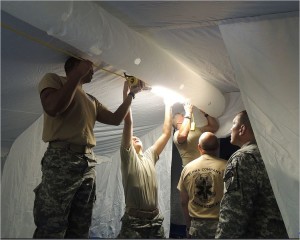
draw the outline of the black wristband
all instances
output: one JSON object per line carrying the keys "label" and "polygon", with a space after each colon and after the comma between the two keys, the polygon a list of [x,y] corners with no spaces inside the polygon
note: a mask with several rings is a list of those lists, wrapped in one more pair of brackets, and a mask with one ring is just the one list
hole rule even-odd
{"label": "black wristband", "polygon": [[184,116],[184,118],[190,119],[192,118],[188,116]]}
{"label": "black wristband", "polygon": [[128,96],[129,95],[132,96],[133,100],[135,97],[135,93],[133,92],[129,92]]}
{"label": "black wristband", "polygon": [[207,118],[209,116],[206,112],[205,117]]}

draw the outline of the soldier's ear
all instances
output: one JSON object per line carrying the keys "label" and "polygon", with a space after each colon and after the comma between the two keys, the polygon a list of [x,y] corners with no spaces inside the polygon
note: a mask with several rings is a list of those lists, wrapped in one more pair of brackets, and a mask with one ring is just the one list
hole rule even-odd
{"label": "soldier's ear", "polygon": [[242,124],[239,129],[239,135],[244,135],[246,130],[246,126],[243,124]]}
{"label": "soldier's ear", "polygon": [[199,152],[201,152],[201,148],[202,149],[200,145],[199,143],[197,147]]}
{"label": "soldier's ear", "polygon": [[198,150],[200,153],[200,155],[203,155],[205,150],[201,147],[201,144],[198,144]]}

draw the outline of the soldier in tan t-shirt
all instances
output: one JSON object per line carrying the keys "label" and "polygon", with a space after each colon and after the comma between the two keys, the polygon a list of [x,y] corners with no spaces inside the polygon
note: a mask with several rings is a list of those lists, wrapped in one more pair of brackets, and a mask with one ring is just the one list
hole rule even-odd
{"label": "soldier in tan t-shirt", "polygon": [[215,117],[210,116],[202,111],[201,111],[207,119],[207,125],[199,128],[192,123],[193,117],[193,106],[188,101],[184,105],[185,115],[180,113],[176,113],[173,117],[173,126],[176,131],[173,136],[173,140],[178,150],[182,160],[182,165],[183,167],[191,161],[199,157],[200,155],[197,149],[198,142],[200,135],[204,132],[210,132],[215,133],[219,128],[219,124]]}
{"label": "soldier in tan t-shirt", "polygon": [[[162,152],[168,141],[171,135],[172,123],[171,104],[166,102],[165,105],[165,116],[162,134],[151,147],[144,151],[142,141],[133,135],[132,116],[131,109],[124,119],[124,126],[121,147],[120,146],[122,179],[124,191],[126,208],[124,216],[122,218],[122,228],[117,238],[165,238],[164,234],[164,230],[162,225],[163,221],[163,216],[159,214],[158,205],[158,196],[157,181],[155,169],[155,165],[159,158],[160,153]],[[124,94],[124,98],[128,95]]]}
{"label": "soldier in tan t-shirt", "polygon": [[[91,222],[93,205],[95,198],[95,179],[96,175],[95,166],[96,160],[92,149],[96,144],[93,129],[96,121],[111,125],[119,125],[122,121],[127,113],[133,97],[141,89],[137,88],[131,89],[131,93],[125,98],[123,102],[115,112],[111,112],[105,107],[93,96],[84,92],[82,85],[90,82],[93,75],[93,67],[92,62],[71,57],[65,63],[65,68],[66,76],[59,76],[53,73],[49,73],[45,75],[39,84],[38,88],[44,112],[43,141],[49,143],[48,148],[42,160],[42,182],[35,188],[34,215],[34,219],[36,226],[33,238],[76,238],[87,239],[89,236],[89,229]],[[126,93],[128,88],[126,84]]]}
{"label": "soldier in tan t-shirt", "polygon": [[180,192],[180,197],[187,227],[187,234],[194,238],[214,238],[218,222],[220,204],[223,194],[223,176],[227,161],[217,157],[219,146],[218,139],[212,132],[204,132],[199,139],[198,149],[201,155],[200,157],[192,161],[185,166],[183,170],[178,184],[178,188]]}
{"label": "soldier in tan t-shirt", "polygon": [[[215,132],[219,129],[219,124],[216,118],[213,117],[194,107],[188,101],[184,105],[185,115],[178,113],[174,115],[173,120],[173,126],[176,131],[173,136],[173,140],[176,147],[180,155],[182,161],[181,163],[183,167],[190,162],[197,158],[201,156],[197,148],[198,144],[199,138],[203,132]],[[172,200],[172,208],[171,221],[177,225],[180,225],[184,228],[185,223],[181,207],[180,208],[179,197],[178,195],[176,198]],[[194,120],[193,113],[198,114],[194,111],[199,111],[206,117],[207,121],[207,125],[201,127],[197,127],[195,123],[193,124]],[[175,182],[172,186],[175,196],[178,194]]]}

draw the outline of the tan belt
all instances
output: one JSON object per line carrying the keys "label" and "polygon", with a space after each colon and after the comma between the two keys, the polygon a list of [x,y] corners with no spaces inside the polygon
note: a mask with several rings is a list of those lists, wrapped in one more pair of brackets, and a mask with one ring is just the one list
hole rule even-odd
{"label": "tan belt", "polygon": [[126,208],[126,213],[131,216],[134,217],[144,219],[152,219],[158,215],[159,214],[159,210],[157,208],[153,210],[143,210],[131,208]]}
{"label": "tan belt", "polygon": [[68,149],[76,153],[81,153],[85,154],[88,153],[92,153],[92,148],[85,145],[79,145],[66,142],[62,141],[52,141],[48,143],[51,148]]}

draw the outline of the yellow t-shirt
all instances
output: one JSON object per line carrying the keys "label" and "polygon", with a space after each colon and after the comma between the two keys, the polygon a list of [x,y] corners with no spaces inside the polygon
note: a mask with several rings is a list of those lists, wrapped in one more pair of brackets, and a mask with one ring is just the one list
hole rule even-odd
{"label": "yellow t-shirt", "polygon": [[152,210],[158,207],[157,187],[157,183],[155,167],[155,163],[159,157],[154,151],[152,147],[148,148],[142,155],[137,153],[132,145],[128,150],[124,148],[122,143],[120,150],[121,158],[121,164],[122,178],[125,197],[125,203],[127,208],[132,208],[146,210]]}
{"label": "yellow t-shirt", "polygon": [[[74,98],[72,102],[66,111],[54,117],[49,116],[45,111],[44,114],[44,121],[43,134],[42,138],[44,142],[55,141],[64,141],[75,144],[82,145],[87,145],[91,147],[95,146],[96,142],[93,130],[98,114],[101,114],[101,110],[107,109],[92,96],[85,93],[79,86],[75,93]],[[59,89],[67,82],[66,78],[53,73],[47,73],[42,79],[39,84],[38,89],[40,94],[45,88],[52,88]]]}
{"label": "yellow t-shirt", "polygon": [[182,171],[180,179],[177,188],[181,191],[186,191],[189,197],[189,201],[188,205],[189,215],[196,218],[210,218],[217,219],[219,215],[220,207],[220,203],[223,196],[224,183],[223,182],[223,177],[227,161],[217,157],[205,154],[186,165]]}
{"label": "yellow t-shirt", "polygon": [[199,138],[202,133],[199,128],[197,128],[196,126],[195,131],[190,131],[188,135],[187,139],[188,140],[183,143],[179,144],[177,140],[178,133],[178,129],[175,133],[173,137],[174,144],[175,144],[178,150],[182,160],[182,165],[184,166],[195,159],[201,156],[198,150],[198,146]]}

